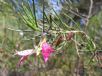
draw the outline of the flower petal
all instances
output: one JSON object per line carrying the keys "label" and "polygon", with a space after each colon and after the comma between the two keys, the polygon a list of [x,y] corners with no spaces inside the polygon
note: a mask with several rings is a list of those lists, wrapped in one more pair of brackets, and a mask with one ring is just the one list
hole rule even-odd
{"label": "flower petal", "polygon": [[21,51],[16,51],[16,54],[14,55],[25,56],[30,55],[34,53],[34,50],[32,49],[29,49]]}
{"label": "flower petal", "polygon": [[54,50],[49,44],[45,42],[45,43],[42,44],[42,53],[44,60],[45,64],[47,62],[52,52],[53,54]]}

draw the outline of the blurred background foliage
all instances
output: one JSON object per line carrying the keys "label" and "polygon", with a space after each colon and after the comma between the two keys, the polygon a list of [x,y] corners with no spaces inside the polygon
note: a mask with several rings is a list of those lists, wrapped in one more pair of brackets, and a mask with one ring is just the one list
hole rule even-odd
{"label": "blurred background foliage", "polygon": [[[101,61],[102,49],[101,45],[102,45],[102,16],[102,10],[101,6],[102,2],[101,0],[93,0],[93,6],[91,14],[91,16],[88,21],[89,21],[88,25],[86,27],[86,20],[89,10],[90,4],[90,0],[43,0],[34,0],[35,2],[34,4],[32,0],[0,0],[0,68],[1,68],[0,72],[0,76],[97,76],[102,76],[101,71],[102,73],[102,66]],[[49,61],[45,64],[44,63],[41,55],[36,58],[33,57],[35,56],[30,56],[29,58],[32,63],[33,64],[29,64],[29,61],[26,61],[22,67],[17,68],[16,65],[18,63],[19,57],[14,56],[15,50],[23,50],[33,48],[38,45],[39,42],[41,38],[41,35],[43,31],[47,32],[47,41],[51,44],[53,44],[60,35],[67,35],[63,32],[69,31],[73,31],[71,30],[78,31],[82,31],[86,33],[90,38],[89,40],[84,37],[83,34],[79,33],[74,35],[72,40],[66,41],[62,42],[60,45],[56,46],[53,45],[56,51],[56,53],[50,57]],[[74,40],[81,45],[77,45],[78,50],[79,48],[80,54],[80,58],[78,55],[77,50],[75,44],[77,44],[73,41]],[[92,40],[95,44],[97,49],[94,49],[94,47],[92,43]],[[59,33],[53,33],[55,31]],[[93,56],[94,52],[96,54]]]}

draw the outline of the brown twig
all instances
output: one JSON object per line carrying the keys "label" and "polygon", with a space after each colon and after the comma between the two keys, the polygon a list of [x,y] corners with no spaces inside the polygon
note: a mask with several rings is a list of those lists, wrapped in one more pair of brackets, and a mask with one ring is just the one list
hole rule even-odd
{"label": "brown twig", "polygon": [[91,17],[92,13],[93,4],[93,0],[90,0],[90,5],[88,15],[86,21],[87,21],[86,24],[85,32],[87,29],[87,27],[89,23],[89,18]]}

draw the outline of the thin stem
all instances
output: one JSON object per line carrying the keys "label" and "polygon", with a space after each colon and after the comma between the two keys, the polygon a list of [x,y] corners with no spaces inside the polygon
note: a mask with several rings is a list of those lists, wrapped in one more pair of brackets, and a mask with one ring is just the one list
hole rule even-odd
{"label": "thin stem", "polygon": [[70,27],[65,23],[64,23],[55,10],[53,8],[54,14],[55,12],[56,17],[60,22],[62,24],[67,28],[69,29]]}
{"label": "thin stem", "polygon": [[79,50],[78,47],[77,43],[76,34],[75,35],[75,40],[74,40],[77,53],[78,57],[80,58]]}
{"label": "thin stem", "polygon": [[47,31],[49,31],[51,29],[52,23],[52,17],[50,13],[50,22],[49,20],[50,24],[49,22],[50,25]]}
{"label": "thin stem", "polygon": [[44,8],[45,10],[44,5],[44,0],[43,1],[43,33],[45,28],[44,27]]}
{"label": "thin stem", "polygon": [[32,15],[34,20],[35,20],[35,17],[31,8],[29,2],[27,2],[28,4],[28,6]]}
{"label": "thin stem", "polygon": [[34,13],[36,26],[38,27],[36,16],[36,11],[35,6],[35,2],[36,1],[32,0],[33,2],[33,13]]}
{"label": "thin stem", "polygon": [[85,31],[87,30],[87,27],[89,23],[89,19],[91,16],[93,5],[93,0],[90,0],[90,5],[88,15],[86,21],[87,19]]}

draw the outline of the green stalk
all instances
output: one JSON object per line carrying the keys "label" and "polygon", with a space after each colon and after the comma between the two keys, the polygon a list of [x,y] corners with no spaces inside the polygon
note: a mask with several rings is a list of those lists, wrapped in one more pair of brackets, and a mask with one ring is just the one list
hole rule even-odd
{"label": "green stalk", "polygon": [[31,8],[29,2],[27,2],[28,4],[28,6],[32,15],[32,16],[35,21],[35,17]]}
{"label": "green stalk", "polygon": [[33,11],[35,18],[35,23],[38,28],[38,26],[36,16],[36,11],[35,6],[35,2],[36,1],[32,0],[33,2]]}
{"label": "green stalk", "polygon": [[45,32],[44,28],[45,30],[44,23],[44,18],[45,20],[44,15],[44,9],[45,11],[44,4],[44,0],[43,1],[43,32]]}
{"label": "green stalk", "polygon": [[[34,30],[39,30],[39,28],[37,28],[37,26],[35,25],[36,22],[34,20],[31,19],[34,19],[34,17],[32,17],[32,13],[31,12],[29,12],[29,10],[27,8],[22,5],[23,11],[24,11],[25,15],[27,15],[25,16],[26,18],[23,17],[26,22],[28,24],[28,26],[33,27]],[[30,16],[28,16],[30,14]],[[22,14],[22,13],[21,13]],[[27,17],[26,16],[27,16]]]}

